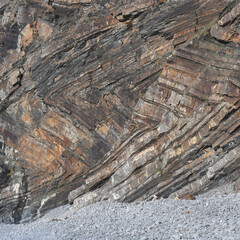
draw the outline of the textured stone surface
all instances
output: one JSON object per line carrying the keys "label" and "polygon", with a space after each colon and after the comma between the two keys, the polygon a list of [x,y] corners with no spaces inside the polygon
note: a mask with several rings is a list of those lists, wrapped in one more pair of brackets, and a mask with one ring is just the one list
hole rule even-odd
{"label": "textured stone surface", "polygon": [[235,42],[240,43],[240,27],[239,23],[240,17],[240,3],[238,3],[225,15],[213,26],[211,28],[211,35],[216,38],[223,41],[230,42]]}
{"label": "textured stone surface", "polygon": [[211,0],[171,1],[142,0],[122,1],[39,0],[21,1],[14,0],[1,2],[0,9],[0,168],[0,215],[3,222],[15,222],[26,221],[38,216],[48,210],[68,201],[78,208],[100,200],[127,201],[150,199],[154,197],[177,197],[186,194],[197,194],[218,185],[224,180],[234,182],[239,178],[240,166],[239,143],[240,107],[240,62],[239,58],[240,52],[238,36],[239,1],[215,1]]}

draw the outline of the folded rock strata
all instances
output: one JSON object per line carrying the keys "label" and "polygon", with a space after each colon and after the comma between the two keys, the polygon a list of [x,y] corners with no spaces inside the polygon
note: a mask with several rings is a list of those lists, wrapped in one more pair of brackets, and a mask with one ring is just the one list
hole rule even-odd
{"label": "folded rock strata", "polygon": [[93,0],[16,0],[12,1],[6,0],[0,3],[0,141],[0,221],[17,223],[30,220],[57,206],[70,202],[75,207],[81,207],[102,200],[130,202],[140,200],[149,200],[154,197],[175,197],[187,194],[197,194],[219,185],[222,181],[238,182],[240,170],[240,64],[239,31],[240,5],[239,1],[187,0],[176,1],[164,0],[99,1]]}

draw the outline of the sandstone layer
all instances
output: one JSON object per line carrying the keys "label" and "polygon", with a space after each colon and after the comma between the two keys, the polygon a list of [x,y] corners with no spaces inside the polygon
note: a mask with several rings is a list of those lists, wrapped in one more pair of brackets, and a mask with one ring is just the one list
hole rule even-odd
{"label": "sandstone layer", "polygon": [[70,202],[77,208],[102,200],[127,202],[152,199],[154,197],[176,197],[186,194],[198,194],[220,184],[224,181],[235,182],[237,190],[240,176],[240,7],[239,1],[215,0],[148,0],[114,1],[100,0],[5,0],[0,3],[0,181],[0,217],[2,222],[12,222],[16,223],[30,220],[57,206]]}

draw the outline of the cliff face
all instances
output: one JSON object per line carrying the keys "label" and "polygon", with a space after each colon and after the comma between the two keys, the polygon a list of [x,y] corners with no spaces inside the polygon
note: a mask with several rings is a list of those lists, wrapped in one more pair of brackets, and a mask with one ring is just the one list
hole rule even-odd
{"label": "cliff face", "polygon": [[128,201],[150,199],[155,195],[159,197],[177,196],[187,193],[196,194],[211,188],[226,180],[233,182],[239,180],[240,168],[240,33],[240,1],[208,0],[173,1],[155,0],[108,1],[82,0],[2,0],[0,4],[0,193],[0,215],[3,222],[17,222],[29,220],[56,206],[69,202],[79,207],[101,200]]}

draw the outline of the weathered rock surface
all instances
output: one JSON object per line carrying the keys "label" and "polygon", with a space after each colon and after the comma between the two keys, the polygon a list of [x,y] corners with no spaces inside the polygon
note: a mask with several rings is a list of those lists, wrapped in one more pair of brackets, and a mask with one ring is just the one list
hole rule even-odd
{"label": "weathered rock surface", "polygon": [[0,163],[0,214],[2,222],[15,222],[26,221],[68,201],[76,207],[81,207],[101,200],[128,201],[150,199],[154,196],[161,197],[174,197],[186,194],[197,194],[220,184],[224,180],[236,182],[240,173],[240,66],[239,29],[240,7],[239,1],[189,0],[174,1],[152,0],[113,1],[77,0],[16,0],[12,1],[6,0],[0,3]]}

